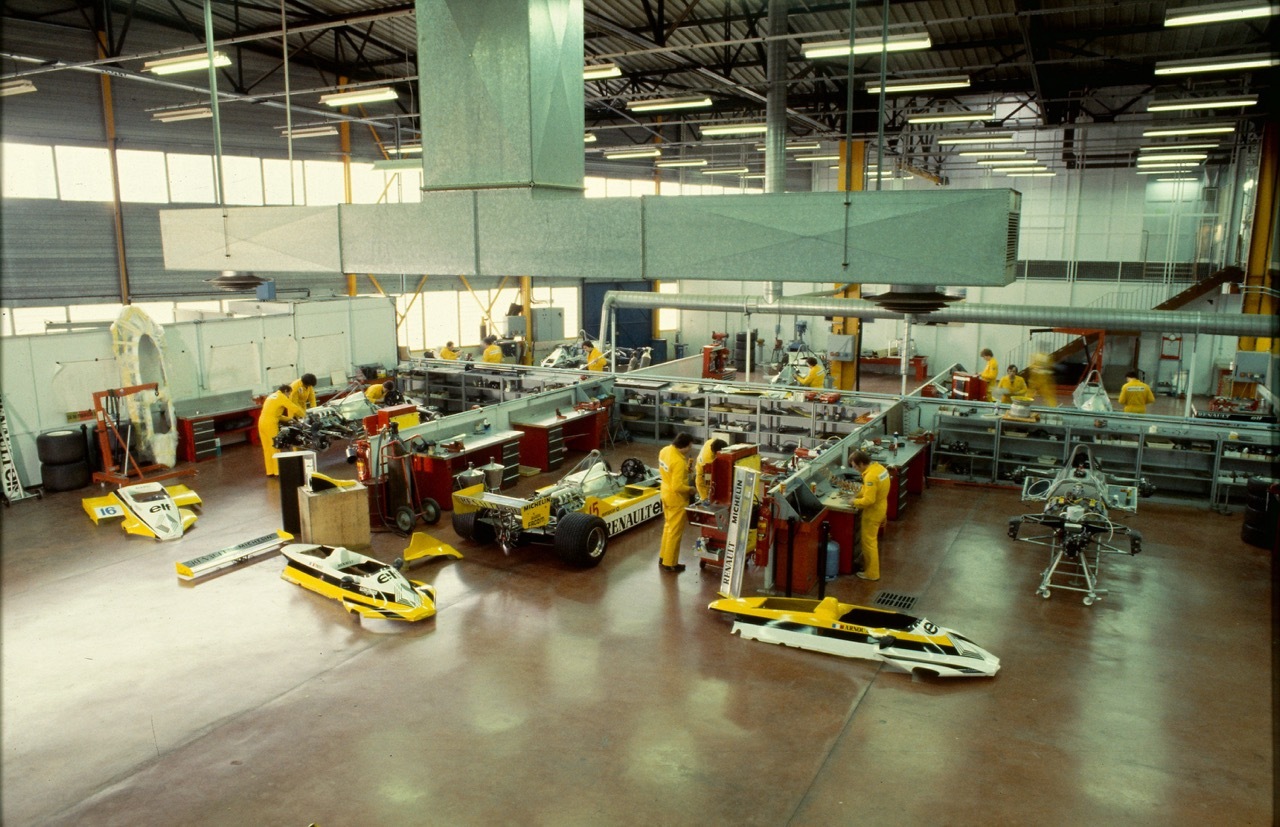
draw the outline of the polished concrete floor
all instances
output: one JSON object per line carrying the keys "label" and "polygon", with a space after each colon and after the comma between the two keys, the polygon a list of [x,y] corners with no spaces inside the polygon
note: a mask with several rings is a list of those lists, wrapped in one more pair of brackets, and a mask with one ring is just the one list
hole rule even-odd
{"label": "polished concrete floor", "polygon": [[[963,632],[1002,659],[994,679],[918,680],[875,664],[740,640],[728,620],[705,609],[718,587],[718,572],[661,573],[655,565],[660,524],[648,524],[618,538],[596,570],[566,569],[547,549],[501,550],[461,543],[443,520],[434,534],[457,543],[466,558],[426,563],[413,571],[439,590],[439,615],[414,625],[353,620],[338,604],[280,580],[281,558],[258,560],[191,586],[175,579],[173,563],[277,527],[276,483],[262,478],[258,451],[238,446],[188,480],[205,500],[201,519],[183,540],[159,544],[86,519],[77,491],[5,509],[2,539],[3,820],[6,825],[353,825],[357,824],[686,825],[1017,824],[1266,825],[1273,819],[1271,555],[1238,540],[1240,519],[1189,506],[1146,501],[1132,523],[1146,534],[1145,552],[1110,560],[1104,576],[1112,594],[1089,608],[1071,593],[1035,596],[1044,551],[1006,538],[1005,519],[1023,510],[1012,491],[934,484],[886,531],[880,584],[840,577],[830,591],[845,601],[868,602],[878,587],[917,596],[916,613]],[[390,561],[406,543],[392,534],[374,534],[374,555]],[[621,446],[613,455],[655,459],[655,446]],[[351,469],[333,455],[325,465],[346,476]],[[761,572],[752,570],[746,592],[759,588]]]}

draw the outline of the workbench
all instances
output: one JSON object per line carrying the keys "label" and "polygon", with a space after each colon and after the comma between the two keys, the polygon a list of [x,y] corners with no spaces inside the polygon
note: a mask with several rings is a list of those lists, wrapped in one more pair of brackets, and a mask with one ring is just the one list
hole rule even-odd
{"label": "workbench", "polygon": [[518,477],[519,455],[522,432],[506,430],[476,436],[464,435],[462,450],[441,452],[434,448],[429,452],[413,454],[412,464],[414,483],[419,501],[426,496],[434,499],[442,510],[452,509],[452,493],[454,489],[454,476],[471,466],[480,467],[493,461],[504,466],[502,488],[512,486]]}
{"label": "workbench", "polygon": [[[858,361],[860,369],[864,367],[881,366],[892,368],[887,373],[896,373],[900,371],[902,361],[900,357],[860,357]],[[928,357],[924,356],[911,357],[908,361],[914,371],[914,378],[918,381],[923,381],[928,378]],[[880,371],[867,371],[871,372],[882,372]]]}
{"label": "workbench", "polygon": [[[174,402],[174,413],[179,435],[177,455],[180,460],[188,462],[202,461],[216,457],[224,444],[242,441],[258,445],[257,422],[261,407],[254,403],[251,391],[245,390]],[[250,421],[246,424],[241,424],[247,416]]]}
{"label": "workbench", "polygon": [[561,467],[568,450],[587,452],[599,449],[605,440],[609,423],[610,407],[608,402],[598,408],[581,410],[568,408],[547,414],[534,414],[523,418],[511,417],[509,425],[525,435],[520,443],[520,462],[545,472]]}

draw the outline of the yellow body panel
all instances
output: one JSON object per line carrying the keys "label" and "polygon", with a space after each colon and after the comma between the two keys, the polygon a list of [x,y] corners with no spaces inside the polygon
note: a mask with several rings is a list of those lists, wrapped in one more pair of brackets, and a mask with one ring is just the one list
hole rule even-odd
{"label": "yellow body panel", "polygon": [[451,556],[457,558],[462,558],[462,554],[453,547],[423,532],[413,532],[410,544],[403,553],[403,559],[405,563],[429,557],[442,556]]}
{"label": "yellow body panel", "polygon": [[[347,611],[374,619],[401,619],[412,622],[433,616],[437,611],[432,601],[424,600],[421,606],[412,608],[401,604],[365,597],[355,592],[345,590],[287,565],[281,576],[287,581],[326,597],[339,601]],[[415,588],[425,586],[423,582],[408,580]],[[396,612],[396,618],[388,618],[384,611]]]}

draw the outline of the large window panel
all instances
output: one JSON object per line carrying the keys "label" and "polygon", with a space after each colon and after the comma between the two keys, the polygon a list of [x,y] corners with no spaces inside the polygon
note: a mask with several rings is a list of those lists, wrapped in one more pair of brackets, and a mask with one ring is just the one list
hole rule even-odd
{"label": "large window panel", "polygon": [[11,309],[15,335],[42,334],[46,332],[46,322],[68,322],[68,312],[66,307],[19,307]]}
{"label": "large window panel", "polygon": [[223,156],[223,177],[225,189],[225,204],[259,206],[264,205],[264,194],[262,164],[260,159],[240,156]]}
{"label": "large window panel", "polygon": [[293,161],[293,174],[291,179],[290,170],[290,162],[286,160],[263,159],[262,164],[264,188],[264,199],[267,205],[305,205],[305,184],[303,162],[299,160]]}
{"label": "large window panel", "polygon": [[106,148],[59,146],[55,148],[59,190],[62,200],[112,202],[114,198],[109,157]]}
{"label": "large window panel", "polygon": [[343,165],[339,162],[306,160],[304,164],[306,187],[306,202],[308,206],[336,205],[345,202],[345,194]]}
{"label": "large window panel", "polygon": [[365,204],[386,203],[391,199],[383,198],[384,192],[389,190],[386,171],[374,169],[372,164],[362,163],[352,163],[350,167],[352,186],[352,203]]}
{"label": "large window panel", "polygon": [[5,142],[0,145],[0,171],[2,175],[2,193],[4,198],[35,198],[58,199],[58,191],[52,147]]}
{"label": "large window panel", "polygon": [[602,177],[588,176],[584,178],[585,197],[592,198],[597,198],[606,197],[607,192],[606,179]]}
{"label": "large window panel", "polygon": [[117,150],[117,167],[120,185],[121,201],[135,203],[169,203],[169,194],[165,153],[157,151]]}
{"label": "large window panel", "polygon": [[580,328],[580,289],[576,287],[554,287],[550,289],[552,306],[564,309],[565,336],[570,337],[576,335]]}
{"label": "large window panel", "polygon": [[214,184],[213,156],[169,153],[167,158],[170,199],[173,203],[216,203]]}
{"label": "large window panel", "polygon": [[[673,308],[659,308],[658,328],[663,333],[680,330],[680,310]],[[674,281],[664,281],[659,284],[659,294],[679,294],[679,284]]]}

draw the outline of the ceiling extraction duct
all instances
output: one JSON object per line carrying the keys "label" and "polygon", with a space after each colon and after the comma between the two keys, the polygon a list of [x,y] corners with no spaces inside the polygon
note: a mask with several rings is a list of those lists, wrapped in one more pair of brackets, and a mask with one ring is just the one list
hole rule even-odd
{"label": "ceiling extraction duct", "polygon": [[259,277],[252,273],[245,273],[229,270],[222,272],[218,277],[204,280],[210,285],[224,291],[233,292],[256,290],[260,285],[268,283],[268,280]]}
{"label": "ceiling extraction duct", "polygon": [[891,285],[888,292],[872,295],[865,295],[864,299],[896,313],[907,315],[930,313],[945,307],[950,302],[956,301],[959,297],[939,292],[936,287],[928,285]]}

